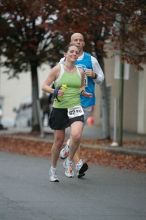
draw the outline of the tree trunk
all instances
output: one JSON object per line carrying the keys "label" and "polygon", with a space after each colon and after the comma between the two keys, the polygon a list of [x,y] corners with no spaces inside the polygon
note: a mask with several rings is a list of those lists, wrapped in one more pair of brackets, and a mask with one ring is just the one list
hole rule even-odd
{"label": "tree trunk", "polygon": [[32,90],[32,129],[33,133],[34,131],[36,132],[40,132],[40,126],[38,112],[37,101],[39,98],[39,93],[38,80],[37,67],[37,63],[35,62],[31,62],[31,74]]}

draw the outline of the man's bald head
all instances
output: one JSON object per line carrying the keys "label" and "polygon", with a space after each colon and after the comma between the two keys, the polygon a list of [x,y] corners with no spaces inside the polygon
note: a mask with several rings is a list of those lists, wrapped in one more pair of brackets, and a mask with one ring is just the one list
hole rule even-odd
{"label": "man's bald head", "polygon": [[80,53],[80,56],[82,54],[84,46],[85,46],[84,38],[83,34],[79,33],[75,33],[71,35],[71,43],[75,44],[79,49]]}
{"label": "man's bald head", "polygon": [[71,35],[71,41],[75,39],[76,38],[82,38],[83,42],[84,40],[84,36],[80,33],[75,33]]}

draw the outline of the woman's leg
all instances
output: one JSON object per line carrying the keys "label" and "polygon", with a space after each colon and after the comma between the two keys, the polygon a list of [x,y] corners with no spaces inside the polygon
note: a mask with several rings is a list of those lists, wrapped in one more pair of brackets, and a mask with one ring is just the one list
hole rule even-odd
{"label": "woman's leg", "polygon": [[54,133],[54,142],[52,146],[51,153],[51,166],[55,168],[56,168],[58,159],[59,157],[60,150],[63,144],[65,136],[65,130],[55,130]]}
{"label": "woman's leg", "polygon": [[79,121],[76,121],[71,124],[70,140],[70,148],[69,157],[67,157],[71,160],[73,160],[73,158],[80,144],[80,141],[82,136],[83,126],[83,122]]}

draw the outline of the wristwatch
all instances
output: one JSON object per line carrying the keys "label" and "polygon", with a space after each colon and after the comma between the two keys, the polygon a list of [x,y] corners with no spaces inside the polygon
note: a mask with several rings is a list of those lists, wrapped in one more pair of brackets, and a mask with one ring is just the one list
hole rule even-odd
{"label": "wristwatch", "polygon": [[93,72],[95,75],[95,76],[91,78],[95,79],[97,78],[97,74]]}

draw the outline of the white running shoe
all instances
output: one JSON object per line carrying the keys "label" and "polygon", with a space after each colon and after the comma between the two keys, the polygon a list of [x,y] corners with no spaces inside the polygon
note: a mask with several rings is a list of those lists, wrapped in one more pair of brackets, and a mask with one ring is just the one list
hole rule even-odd
{"label": "white running shoe", "polygon": [[63,162],[63,166],[65,170],[67,167],[67,163],[65,159]]}
{"label": "white running shoe", "polygon": [[59,182],[59,180],[56,174],[56,169],[54,168],[50,168],[49,174],[50,176],[50,182]]}
{"label": "white running shoe", "polygon": [[85,173],[88,169],[88,165],[89,164],[85,163],[81,158],[78,163],[76,165],[76,169],[78,178],[80,178],[86,175],[85,174]]}
{"label": "white running shoe", "polygon": [[60,158],[63,159],[67,158],[69,154],[69,146],[66,144],[60,152]]}
{"label": "white running shoe", "polygon": [[73,162],[68,160],[68,158],[63,162],[63,166],[65,169],[65,175],[70,178],[73,177],[74,177],[73,163]]}

